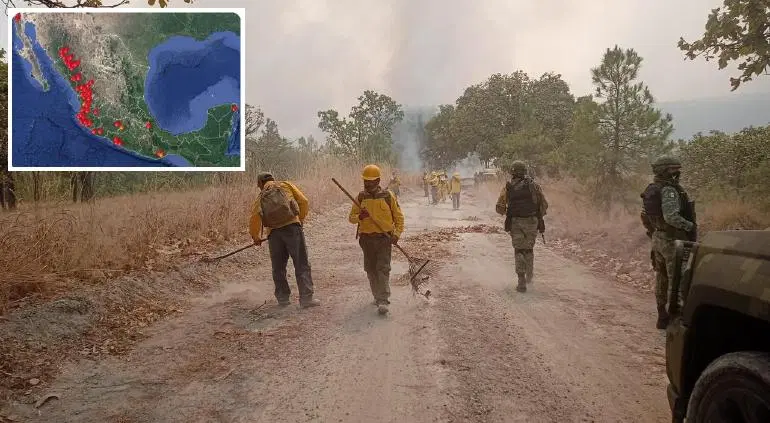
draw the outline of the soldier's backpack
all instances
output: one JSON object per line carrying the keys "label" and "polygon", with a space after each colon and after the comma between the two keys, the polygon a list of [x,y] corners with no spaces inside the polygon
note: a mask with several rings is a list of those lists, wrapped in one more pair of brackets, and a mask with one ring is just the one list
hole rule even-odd
{"label": "soldier's backpack", "polygon": [[261,216],[264,227],[273,228],[291,221],[295,217],[299,215],[299,208],[294,198],[286,193],[280,186],[278,181],[262,189],[260,196]]}

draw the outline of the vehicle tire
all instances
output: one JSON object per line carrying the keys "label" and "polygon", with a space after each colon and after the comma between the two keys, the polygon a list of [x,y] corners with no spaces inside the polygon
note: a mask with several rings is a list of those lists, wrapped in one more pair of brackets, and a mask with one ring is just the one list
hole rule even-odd
{"label": "vehicle tire", "polygon": [[688,403],[686,423],[739,422],[753,423],[770,422],[770,354],[758,352],[736,352],[723,355],[710,363],[697,380]]}

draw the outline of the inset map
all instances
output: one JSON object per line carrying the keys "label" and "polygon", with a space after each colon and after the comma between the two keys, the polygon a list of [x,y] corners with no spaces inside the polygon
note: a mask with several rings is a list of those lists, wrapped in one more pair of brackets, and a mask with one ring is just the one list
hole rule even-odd
{"label": "inset map", "polygon": [[9,9],[11,65],[9,69],[10,97],[10,131],[9,170],[152,170],[244,170],[242,125],[243,61],[241,47],[244,9],[217,9],[213,12],[141,9],[82,10],[43,9]]}

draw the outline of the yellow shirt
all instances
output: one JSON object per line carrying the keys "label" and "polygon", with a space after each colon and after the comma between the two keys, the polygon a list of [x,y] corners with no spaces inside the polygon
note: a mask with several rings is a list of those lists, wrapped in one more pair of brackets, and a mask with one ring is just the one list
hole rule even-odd
{"label": "yellow shirt", "polygon": [[455,177],[454,176],[451,180],[450,185],[450,193],[454,194],[462,192],[461,191],[461,182],[459,178]]}
{"label": "yellow shirt", "polygon": [[[287,181],[269,181],[265,183],[265,188],[275,183],[279,183],[281,188],[289,197],[294,199],[299,207],[299,214],[290,220],[271,229],[276,229],[294,223],[298,223],[303,224],[309,210],[309,202],[305,195],[293,184]],[[263,228],[260,212],[262,207],[258,199],[253,204],[249,227],[250,235],[254,241],[268,237],[271,228]]]}
{"label": "yellow shirt", "polygon": [[[393,234],[391,235],[399,239],[404,229],[404,215],[397,200],[395,194],[390,191],[380,190],[374,196],[362,191],[359,195],[359,199],[362,207],[368,211],[370,217],[360,221],[358,217],[360,212],[360,208],[354,204],[349,215],[349,222],[353,224],[359,224],[358,232],[366,234],[379,233],[387,232]],[[390,194],[391,201],[389,205],[385,194]],[[373,222],[373,218],[379,225],[379,226]]]}

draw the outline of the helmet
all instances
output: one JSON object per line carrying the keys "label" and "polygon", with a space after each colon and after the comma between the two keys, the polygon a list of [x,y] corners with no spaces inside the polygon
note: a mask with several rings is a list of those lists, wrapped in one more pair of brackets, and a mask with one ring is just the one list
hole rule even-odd
{"label": "helmet", "polygon": [[681,168],[681,161],[675,157],[667,155],[658,157],[652,164],[651,167],[654,174],[660,174],[666,171],[671,168]]}
{"label": "helmet", "polygon": [[453,176],[458,177],[460,176],[460,173],[459,172],[455,172],[453,175]]}
{"label": "helmet", "polygon": [[264,185],[267,181],[274,180],[274,179],[273,175],[269,172],[260,172],[257,176],[257,181],[260,186]]}
{"label": "helmet", "polygon": [[370,181],[380,179],[381,175],[381,172],[379,167],[375,165],[371,164],[364,167],[362,173],[362,179]]}
{"label": "helmet", "polygon": [[519,174],[523,175],[527,173],[527,167],[526,165],[523,161],[517,160],[512,163],[511,168],[511,173],[515,175]]}

